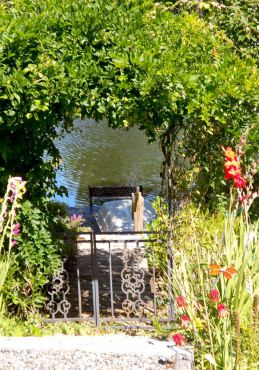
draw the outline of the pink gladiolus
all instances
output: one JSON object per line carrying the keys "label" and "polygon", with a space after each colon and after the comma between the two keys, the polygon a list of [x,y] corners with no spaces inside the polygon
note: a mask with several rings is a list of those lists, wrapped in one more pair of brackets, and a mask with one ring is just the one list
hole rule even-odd
{"label": "pink gladiolus", "polygon": [[12,204],[14,202],[15,192],[9,197],[9,200]]}
{"label": "pink gladiolus", "polygon": [[180,333],[178,333],[174,335],[173,334],[172,338],[176,345],[177,346],[182,346],[186,345],[186,339],[184,335]]}
{"label": "pink gladiolus", "polygon": [[225,304],[218,304],[217,309],[218,314],[218,318],[223,318],[227,316],[228,314],[227,308]]}
{"label": "pink gladiolus", "polygon": [[22,182],[22,177],[12,177],[11,181],[12,179],[12,181],[16,181],[20,183]]}
{"label": "pink gladiolus", "polygon": [[17,244],[17,240],[13,239],[15,240],[12,240],[12,246],[15,246]]}
{"label": "pink gladiolus", "polygon": [[12,234],[14,235],[18,235],[20,232],[20,224],[18,223],[16,224],[14,224],[13,227]]}
{"label": "pink gladiolus", "polygon": [[15,190],[17,185],[19,184],[17,183],[21,184],[22,180],[22,178],[20,177],[12,177],[10,181],[10,183],[11,189]]}

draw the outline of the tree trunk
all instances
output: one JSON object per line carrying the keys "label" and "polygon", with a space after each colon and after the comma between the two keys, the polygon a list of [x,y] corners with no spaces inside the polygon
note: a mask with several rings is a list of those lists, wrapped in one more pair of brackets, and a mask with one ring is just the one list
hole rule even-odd
{"label": "tree trunk", "polygon": [[178,120],[174,127],[170,127],[170,128],[163,136],[161,140],[161,147],[165,160],[166,171],[163,172],[168,174],[166,179],[167,183],[167,188],[168,206],[169,216],[174,215],[176,211],[176,202],[175,202],[177,194],[177,182],[174,178],[175,175],[173,170],[174,168],[174,164],[175,158],[172,158],[173,153],[176,151],[176,142],[178,134],[182,127],[182,123]]}
{"label": "tree trunk", "polygon": [[168,206],[169,216],[173,215],[172,214],[173,209],[172,204],[173,199],[172,198],[173,189],[172,182],[172,147],[170,137],[172,135],[168,135],[165,143],[162,143],[162,151],[165,159],[165,163],[167,171],[167,176],[166,180],[167,184],[167,188]]}

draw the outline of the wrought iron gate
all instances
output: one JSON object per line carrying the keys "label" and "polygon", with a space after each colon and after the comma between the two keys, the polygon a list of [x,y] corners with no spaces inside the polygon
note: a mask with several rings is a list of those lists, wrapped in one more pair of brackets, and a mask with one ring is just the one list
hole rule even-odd
{"label": "wrought iron gate", "polygon": [[[171,285],[172,259],[169,237],[169,233],[164,233],[161,238],[152,232],[126,232],[96,233],[79,233],[75,239],[75,252],[63,258],[62,265],[59,272],[50,285],[48,291],[50,298],[46,308],[51,318],[46,321],[83,321],[92,320],[98,325],[102,321],[111,322],[150,322],[155,318],[162,321],[170,321],[174,320],[174,314]],[[157,258],[163,254],[163,261],[159,261],[159,266],[163,265],[163,271],[158,269]],[[163,249],[165,253],[156,254]]]}

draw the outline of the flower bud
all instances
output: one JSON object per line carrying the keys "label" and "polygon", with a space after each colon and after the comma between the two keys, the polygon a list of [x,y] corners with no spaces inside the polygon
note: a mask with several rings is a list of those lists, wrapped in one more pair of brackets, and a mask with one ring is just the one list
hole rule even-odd
{"label": "flower bud", "polygon": [[180,333],[178,333],[174,335],[173,334],[172,338],[175,343],[176,346],[182,346],[186,345],[186,339],[184,335]]}
{"label": "flower bud", "polygon": [[189,317],[185,315],[182,315],[181,318],[181,326],[184,330],[185,329],[189,326],[190,321],[191,321]]}
{"label": "flower bud", "polygon": [[218,304],[217,308],[218,318],[225,318],[228,314],[227,308],[225,304],[221,303],[222,304]]}
{"label": "flower bud", "polygon": [[209,297],[211,301],[216,303],[219,302],[220,298],[220,294],[218,290],[216,289],[212,289],[210,292]]}
{"label": "flower bud", "polygon": [[176,298],[176,300],[178,307],[186,307],[187,305],[186,298],[184,296],[180,296]]}

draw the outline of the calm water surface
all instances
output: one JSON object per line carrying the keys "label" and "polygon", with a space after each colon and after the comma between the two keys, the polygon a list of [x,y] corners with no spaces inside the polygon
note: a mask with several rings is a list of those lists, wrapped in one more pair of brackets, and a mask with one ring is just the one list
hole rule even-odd
{"label": "calm water surface", "polygon": [[129,130],[109,128],[105,122],[96,122],[92,120],[77,120],[75,123],[76,131],[67,135],[56,143],[61,153],[63,160],[62,168],[58,173],[57,179],[59,184],[67,187],[69,193],[69,197],[57,198],[71,206],[81,207],[89,204],[88,193],[88,186],[123,185],[143,185],[145,193],[153,195],[159,192],[161,187],[161,180],[159,176],[162,156],[157,143],[152,144],[148,144],[144,133],[136,128],[132,128]]}

